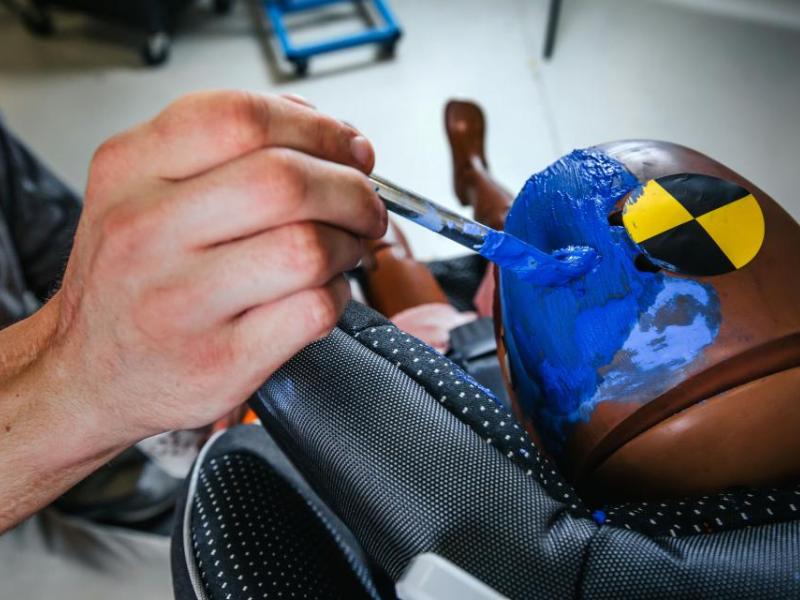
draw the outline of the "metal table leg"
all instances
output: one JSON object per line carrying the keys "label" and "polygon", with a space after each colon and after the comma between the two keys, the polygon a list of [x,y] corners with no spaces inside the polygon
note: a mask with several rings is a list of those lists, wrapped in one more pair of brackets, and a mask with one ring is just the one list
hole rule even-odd
{"label": "metal table leg", "polygon": [[560,15],[561,5],[562,4],[561,0],[551,0],[548,13],[546,34],[543,53],[545,59],[550,59],[553,52],[556,34]]}

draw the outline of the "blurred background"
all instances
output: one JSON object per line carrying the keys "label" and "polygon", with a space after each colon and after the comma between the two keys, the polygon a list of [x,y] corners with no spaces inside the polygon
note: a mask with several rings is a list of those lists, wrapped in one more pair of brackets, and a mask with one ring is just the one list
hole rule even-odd
{"label": "blurred background", "polygon": [[[227,14],[216,14],[211,1],[198,1],[183,14],[174,35],[168,60],[158,67],[144,66],[138,52],[143,36],[130,28],[54,8],[50,13],[55,31],[45,38],[27,32],[6,1],[0,3],[0,108],[8,125],[77,190],[83,188],[92,151],[108,136],[154,114],[179,95],[202,88],[234,88],[302,94],[324,110],[357,126],[375,142],[378,173],[456,208],[441,111],[450,97],[472,98],[484,106],[488,119],[488,158],[495,177],[516,192],[528,177],[573,148],[623,138],[657,138],[691,146],[729,165],[772,195],[798,219],[800,204],[795,181],[800,147],[800,2],[785,0],[564,0],[551,59],[542,59],[549,0],[395,0],[390,4],[404,34],[393,58],[379,60],[372,45],[312,58],[306,77],[298,78],[279,50],[260,1],[233,1]],[[364,29],[363,15],[346,3],[287,21],[293,39],[303,42]],[[402,223],[418,256],[425,259],[461,253],[452,243]]]}

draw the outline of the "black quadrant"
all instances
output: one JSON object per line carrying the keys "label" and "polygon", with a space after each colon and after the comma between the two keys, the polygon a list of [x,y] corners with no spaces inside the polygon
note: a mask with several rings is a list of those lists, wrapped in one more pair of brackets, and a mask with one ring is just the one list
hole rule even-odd
{"label": "black quadrant", "polygon": [[749,192],[744,188],[734,183],[712,176],[697,174],[678,174],[661,177],[656,180],[666,191],[682,204],[693,217],[697,217],[747,196]]}
{"label": "black quadrant", "polygon": [[675,270],[690,275],[707,276],[723,274],[733,271],[735,267],[711,237],[695,219],[643,241],[639,245],[649,257],[669,270]]}

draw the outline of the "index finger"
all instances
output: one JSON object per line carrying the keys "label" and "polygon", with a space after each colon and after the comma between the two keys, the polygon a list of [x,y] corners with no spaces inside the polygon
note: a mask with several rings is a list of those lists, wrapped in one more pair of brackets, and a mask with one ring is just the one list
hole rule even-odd
{"label": "index finger", "polygon": [[370,172],[374,164],[374,152],[370,143],[354,128],[300,103],[278,96],[238,91],[211,91],[191,94],[174,102],[155,118],[141,127],[130,141],[129,152],[137,154],[137,162],[147,173],[163,179],[178,180],[190,177],[264,147],[276,146],[294,149],[320,158],[354,167],[366,173]]}

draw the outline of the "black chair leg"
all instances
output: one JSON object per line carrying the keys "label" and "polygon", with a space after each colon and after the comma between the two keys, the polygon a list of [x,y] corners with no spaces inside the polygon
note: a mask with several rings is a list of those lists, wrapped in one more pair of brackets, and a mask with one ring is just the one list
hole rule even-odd
{"label": "black chair leg", "polygon": [[45,7],[44,2],[38,0],[31,2],[21,2],[17,0],[0,0],[0,4],[4,6],[13,14],[20,19],[24,26],[32,33],[39,36],[49,36],[54,32],[54,28],[52,20]]}
{"label": "black chair leg", "polygon": [[550,59],[553,52],[561,8],[561,0],[551,0],[548,14],[546,34],[543,54],[545,59]]}
{"label": "black chair leg", "polygon": [[148,35],[141,48],[141,56],[144,63],[149,66],[156,66],[165,63],[169,57],[169,53],[171,45],[171,35],[174,25],[162,0],[148,0],[145,5]]}

